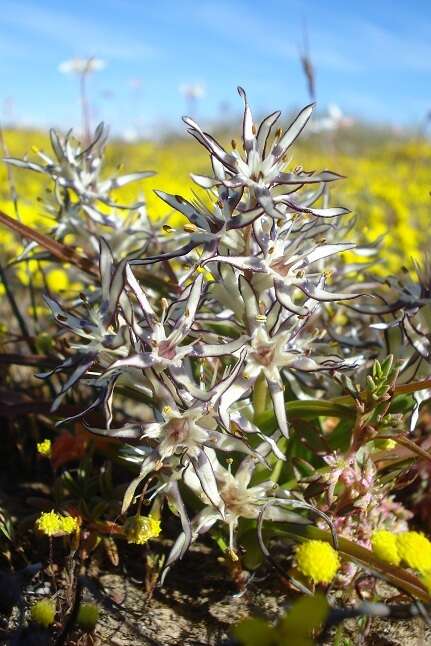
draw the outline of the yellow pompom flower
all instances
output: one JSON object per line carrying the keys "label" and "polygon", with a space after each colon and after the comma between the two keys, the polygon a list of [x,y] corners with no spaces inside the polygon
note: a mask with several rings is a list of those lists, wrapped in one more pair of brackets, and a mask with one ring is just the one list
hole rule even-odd
{"label": "yellow pompom flower", "polygon": [[47,438],[45,438],[42,442],[38,443],[37,444],[37,449],[38,453],[46,457],[50,457],[51,453],[52,443],[51,445],[51,440]]}
{"label": "yellow pompom flower", "polygon": [[31,620],[36,623],[46,628],[50,626],[54,623],[56,611],[55,604],[52,600],[46,599],[42,599],[34,604],[31,608],[30,611]]}
{"label": "yellow pompom flower", "polygon": [[127,520],[124,526],[124,530],[128,543],[144,544],[149,540],[158,536],[161,532],[160,521],[152,516],[141,516],[137,515]]}
{"label": "yellow pompom flower", "polygon": [[92,632],[94,629],[99,618],[100,614],[99,608],[95,604],[89,603],[82,603],[79,608],[78,615],[76,620],[77,624],[80,628],[86,632]]}
{"label": "yellow pompom flower", "polygon": [[70,283],[68,275],[63,269],[57,268],[52,270],[48,273],[46,278],[47,284],[49,288],[52,292],[59,292],[63,291],[67,289]]}
{"label": "yellow pompom flower", "polygon": [[61,528],[63,533],[67,534],[71,534],[79,530],[79,522],[77,518],[76,517],[68,516],[63,516],[65,517],[61,517]]}
{"label": "yellow pompom flower", "polygon": [[431,542],[421,533],[414,531],[409,531],[397,534],[397,546],[400,557],[408,566],[419,571],[421,574],[431,570]]}
{"label": "yellow pompom flower", "polygon": [[393,565],[399,565],[401,559],[398,551],[397,542],[397,536],[388,530],[378,530],[373,533],[371,541],[373,552],[382,560]]}
{"label": "yellow pompom flower", "polygon": [[316,583],[330,583],[335,576],[340,566],[340,562],[338,554],[330,544],[324,541],[318,540],[308,540],[297,547],[296,554],[296,558],[297,566],[300,572],[311,579]]}
{"label": "yellow pompom flower", "polygon": [[53,536],[62,533],[62,517],[53,510],[49,512],[43,512],[37,520],[36,522],[36,526],[38,530],[48,536]]}

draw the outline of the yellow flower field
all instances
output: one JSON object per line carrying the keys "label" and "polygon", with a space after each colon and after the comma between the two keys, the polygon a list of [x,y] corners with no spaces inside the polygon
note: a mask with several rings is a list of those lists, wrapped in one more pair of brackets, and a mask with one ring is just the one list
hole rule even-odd
{"label": "yellow flower field", "polygon": [[[356,149],[351,153],[337,151],[336,146],[328,146],[327,142],[317,139],[295,148],[291,166],[301,164],[306,170],[328,168],[348,177],[332,187],[332,202],[349,207],[357,217],[358,230],[370,241],[384,234],[383,255],[388,272],[396,272],[404,264],[411,264],[411,257],[417,257],[427,249],[430,211],[430,176],[431,144],[422,140],[396,141],[378,146],[373,145],[370,151]],[[118,197],[123,202],[145,196],[150,216],[156,218],[168,215],[167,206],[153,193],[153,189],[163,189],[164,191],[189,197],[196,188],[188,176],[191,171],[204,173],[208,170],[205,152],[192,140],[178,138],[161,144],[145,142],[134,144],[112,141],[108,150],[108,172],[115,166],[124,168],[123,172],[151,169],[157,172],[156,176],[135,184],[128,185],[118,191]],[[48,231],[52,222],[43,208],[42,200],[49,198],[44,177],[21,169],[10,169],[12,183],[17,193],[18,215],[23,222]],[[18,158],[28,153],[29,159],[36,159],[37,148],[49,152],[50,147],[47,136],[39,132],[8,131],[4,135],[9,154]],[[16,215],[6,165],[0,166],[0,208],[9,215]],[[1,249],[9,256],[21,247],[10,232],[2,228],[0,232]]]}

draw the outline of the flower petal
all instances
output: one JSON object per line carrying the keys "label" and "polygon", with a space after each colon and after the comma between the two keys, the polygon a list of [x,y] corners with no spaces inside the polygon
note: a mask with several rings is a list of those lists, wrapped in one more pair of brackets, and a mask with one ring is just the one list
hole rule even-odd
{"label": "flower petal", "polygon": [[310,118],[315,104],[313,103],[302,109],[296,118],[286,131],[278,143],[272,148],[271,154],[277,162],[286,153],[287,149],[291,146],[302,131]]}

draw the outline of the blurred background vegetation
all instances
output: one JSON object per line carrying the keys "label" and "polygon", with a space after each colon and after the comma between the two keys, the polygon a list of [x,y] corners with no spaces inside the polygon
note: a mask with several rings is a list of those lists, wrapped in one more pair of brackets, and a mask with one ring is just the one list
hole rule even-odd
{"label": "blurred background vegetation", "polygon": [[[379,262],[385,265],[385,271],[398,272],[403,265],[411,266],[411,259],[420,257],[427,249],[429,242],[431,143],[420,133],[407,132],[401,135],[387,129],[365,124],[355,123],[312,135],[295,147],[290,166],[301,165],[307,170],[329,168],[347,177],[332,188],[332,202],[348,207],[357,219],[357,230],[370,242],[383,235],[382,252]],[[157,218],[169,215],[166,205],[153,193],[153,189],[161,189],[174,194],[180,193],[187,197],[197,188],[189,177],[190,172],[205,173],[208,169],[206,155],[193,139],[173,135],[156,142],[142,140],[130,143],[114,138],[108,150],[107,174],[115,167],[123,167],[128,171],[139,169],[151,169],[157,172],[155,176],[137,184],[128,185],[117,192],[122,202],[144,195],[150,217]],[[16,215],[25,223],[48,232],[53,223],[40,201],[47,199],[45,177],[18,169],[8,170],[4,164],[0,169],[0,209],[11,215]],[[4,146],[13,157],[22,157],[29,153],[29,159],[36,158],[36,149],[49,151],[48,135],[44,132],[31,130],[9,129],[3,133]],[[20,250],[20,243],[11,232],[2,227],[0,231],[1,254],[9,258]],[[241,125],[234,123],[214,128],[227,144]]]}

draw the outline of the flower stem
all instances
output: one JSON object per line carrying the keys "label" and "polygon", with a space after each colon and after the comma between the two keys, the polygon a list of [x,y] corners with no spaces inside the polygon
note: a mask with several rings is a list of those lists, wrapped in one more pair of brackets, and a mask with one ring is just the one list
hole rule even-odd
{"label": "flower stem", "polygon": [[53,546],[53,540],[52,536],[49,536],[49,548],[48,563],[49,573],[51,577],[53,589],[54,592],[57,592],[57,583],[55,574],[54,569]]}
{"label": "flower stem", "polygon": [[268,389],[267,383],[265,378],[262,372],[255,383],[253,394],[254,418],[255,420],[260,416],[266,411],[266,405]]}

